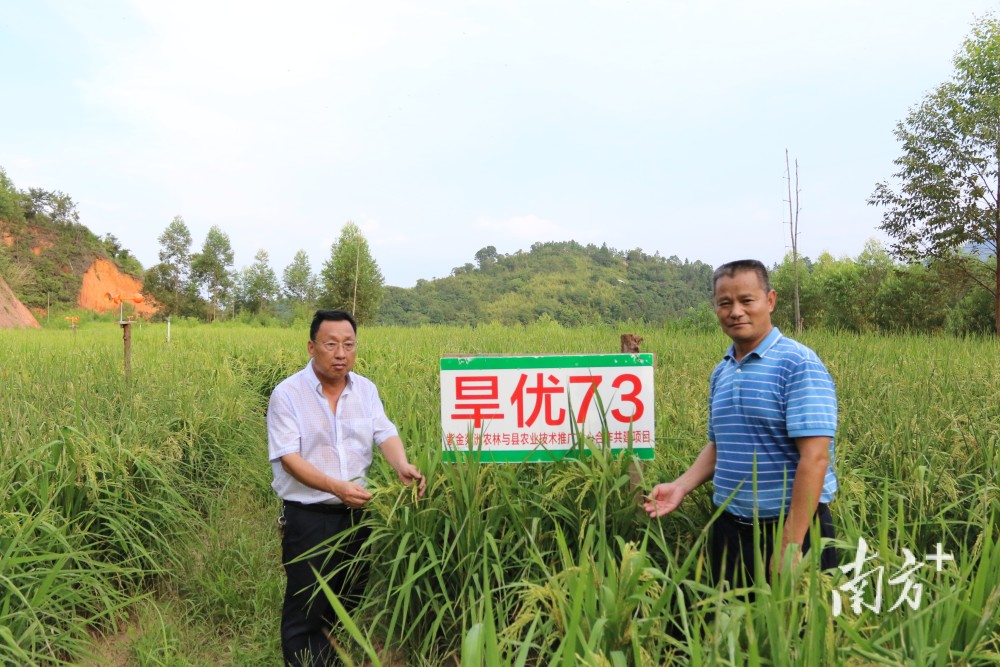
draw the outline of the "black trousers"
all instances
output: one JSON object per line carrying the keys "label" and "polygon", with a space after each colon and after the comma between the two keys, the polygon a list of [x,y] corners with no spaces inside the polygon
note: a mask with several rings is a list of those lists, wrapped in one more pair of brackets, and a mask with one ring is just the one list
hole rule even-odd
{"label": "black trousers", "polygon": [[323,591],[319,589],[313,568],[320,573],[348,611],[352,610],[361,599],[368,576],[368,559],[356,558],[368,534],[368,529],[362,528],[355,531],[350,540],[334,549],[322,548],[306,559],[292,562],[324,542],[359,523],[362,517],[362,511],[338,507],[298,505],[286,502],[284,508],[285,527],[282,542],[282,557],[287,577],[281,624],[282,653],[286,665],[309,667],[340,664],[325,632],[337,626],[339,622]]}
{"label": "black trousers", "polygon": [[[717,584],[727,580],[731,587],[753,586],[756,578],[754,559],[754,522],[723,512],[711,529],[709,553],[711,568]],[[777,519],[758,519],[761,560],[766,576],[770,579],[770,562],[774,550]],[[829,507],[821,502],[813,519],[819,524],[820,537],[834,538],[834,526]],[[829,545],[824,548],[820,558],[822,570],[837,568],[838,558],[835,546]],[[804,555],[810,548],[810,530],[806,534],[800,549]]]}

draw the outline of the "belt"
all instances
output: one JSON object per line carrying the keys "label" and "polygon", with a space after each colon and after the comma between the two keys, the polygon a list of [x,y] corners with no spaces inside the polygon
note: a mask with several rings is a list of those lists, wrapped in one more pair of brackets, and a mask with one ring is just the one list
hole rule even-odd
{"label": "belt", "polygon": [[[752,527],[755,523],[759,525],[766,525],[778,522],[779,516],[765,517],[745,517],[739,516],[725,510],[721,516],[738,526],[745,527]],[[827,503],[818,503],[815,516],[827,510]]]}
{"label": "belt", "polygon": [[284,500],[284,506],[311,512],[326,514],[349,514],[355,511],[355,510],[343,504],[310,503],[310,504],[289,500]]}

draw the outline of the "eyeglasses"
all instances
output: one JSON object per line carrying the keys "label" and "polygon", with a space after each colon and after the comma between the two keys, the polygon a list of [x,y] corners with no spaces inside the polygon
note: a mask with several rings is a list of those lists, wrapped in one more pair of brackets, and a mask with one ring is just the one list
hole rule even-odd
{"label": "eyeglasses", "polygon": [[328,352],[333,352],[341,348],[343,349],[345,353],[350,353],[356,350],[357,345],[357,341],[348,341],[340,343],[329,341],[322,343],[314,343]]}

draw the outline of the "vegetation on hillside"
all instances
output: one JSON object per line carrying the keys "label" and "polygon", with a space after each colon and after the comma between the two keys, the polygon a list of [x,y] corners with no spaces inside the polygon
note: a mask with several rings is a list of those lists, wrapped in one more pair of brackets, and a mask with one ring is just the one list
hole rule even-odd
{"label": "vegetation on hillside", "polygon": [[[354,309],[361,321],[406,326],[433,324],[472,325],[491,322],[512,325],[552,320],[566,327],[627,321],[657,325],[680,324],[696,331],[715,328],[711,304],[711,265],[637,249],[623,250],[572,241],[536,243],[527,250],[504,255],[488,245],[444,279],[419,280],[414,288],[384,287],[382,274],[365,238],[354,223],[347,223],[319,274],[312,271],[307,253],[300,250],[278,278],[265,249],[259,250],[250,264],[237,268],[228,233],[213,225],[199,252],[192,252],[193,239],[183,218],[176,216],[160,236],[160,262],[145,271],[114,236],[97,237],[79,221],[76,206],[67,194],[36,189],[18,191],[0,168],[0,274],[28,307],[75,307],[83,273],[97,257],[106,257],[130,274],[144,277],[144,291],[160,305],[157,317],[184,316],[205,321],[236,319],[246,322],[291,324],[308,317],[316,306]],[[987,282],[963,269],[974,264],[996,272],[996,255],[988,244],[931,258],[897,261],[881,243],[871,240],[856,258],[821,255],[816,259],[798,258],[803,328],[860,332],[985,333],[995,330],[995,300]],[[788,332],[795,330],[792,303],[794,267],[790,256],[771,268],[778,297],[775,322]]]}
{"label": "vegetation on hillside", "polygon": [[[799,274],[801,309],[804,328],[851,332],[987,334],[994,331],[992,294],[966,273],[957,269],[957,256],[906,263],[897,263],[881,243],[870,240],[857,258],[835,258],[826,252],[813,261],[806,257],[799,257]],[[789,333],[794,330],[793,302],[794,266],[790,253],[779,266],[771,268],[772,285],[778,294],[773,321]],[[996,267],[995,256],[980,260],[984,265]]]}
{"label": "vegetation on hillside", "polygon": [[[500,323],[521,325],[549,318],[565,326],[631,321],[657,325],[680,324],[694,330],[715,329],[711,302],[711,265],[646,254],[640,249],[625,251],[570,242],[533,244],[531,251],[499,256],[491,245],[476,253],[476,261],[455,269],[449,277],[431,281],[420,280],[413,289],[387,287],[379,322],[399,325]],[[822,253],[815,261],[803,256],[799,258],[801,310],[805,328],[856,332],[987,333],[993,330],[991,294],[948,261],[896,262],[883,245],[872,239],[855,259]],[[772,268],[772,283],[778,294],[774,321],[788,333],[794,330],[793,302],[794,268],[790,255]],[[982,261],[995,267],[994,256]]]}
{"label": "vegetation on hillside", "polygon": [[111,234],[99,237],[79,221],[78,211],[71,197],[61,192],[34,188],[23,190],[17,188],[0,166],[0,274],[20,300],[30,308],[45,309],[51,304],[75,304],[79,294],[83,274],[97,258],[106,258],[113,262],[124,272],[141,279],[143,273],[141,265]]}
{"label": "vegetation on hillside", "polygon": [[647,254],[640,249],[624,251],[569,241],[532,244],[530,251],[501,255],[491,245],[475,253],[476,265],[468,263],[453,270],[451,276],[433,281],[420,280],[412,289],[388,287],[380,312],[380,321],[387,324],[415,325],[428,324],[474,324],[480,322],[524,324],[547,318],[568,326],[633,320],[657,324],[682,319],[706,307],[709,299],[712,267],[699,261],[691,262]]}

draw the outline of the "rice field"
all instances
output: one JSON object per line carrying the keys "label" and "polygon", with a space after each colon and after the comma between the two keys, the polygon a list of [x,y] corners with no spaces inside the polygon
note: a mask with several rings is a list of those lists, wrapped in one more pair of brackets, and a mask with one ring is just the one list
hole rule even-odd
{"label": "rice field", "polygon": [[[450,354],[617,353],[621,332],[643,335],[642,351],[656,354],[656,458],[642,467],[646,487],[681,473],[705,443],[707,377],[728,343],[725,336],[631,326],[566,329],[550,322],[524,327],[362,328],[356,370],[373,379],[414,460],[428,476],[428,495],[418,501],[376,456],[367,555],[374,562],[366,598],[337,639],[347,661],[360,665],[1000,665],[1000,342],[994,339],[866,336],[809,333],[801,339],[820,354],[838,385],[841,415],[835,463],[842,487],[832,508],[847,565],[865,539],[870,557],[857,572],[820,574],[808,556],[794,575],[752,591],[720,591],[707,581],[704,543],[714,511],[706,488],[690,496],[677,513],[653,522],[636,510],[627,461],[596,449],[586,458],[546,464],[443,463],[440,455],[439,357]],[[123,378],[121,331],[112,323],[87,322],[78,330],[0,331],[0,665],[279,665],[278,620],[283,583],[263,419],[267,396],[275,383],[306,364],[307,323],[295,329],[175,325],[168,345],[164,325],[145,325],[132,331],[132,378]]]}

